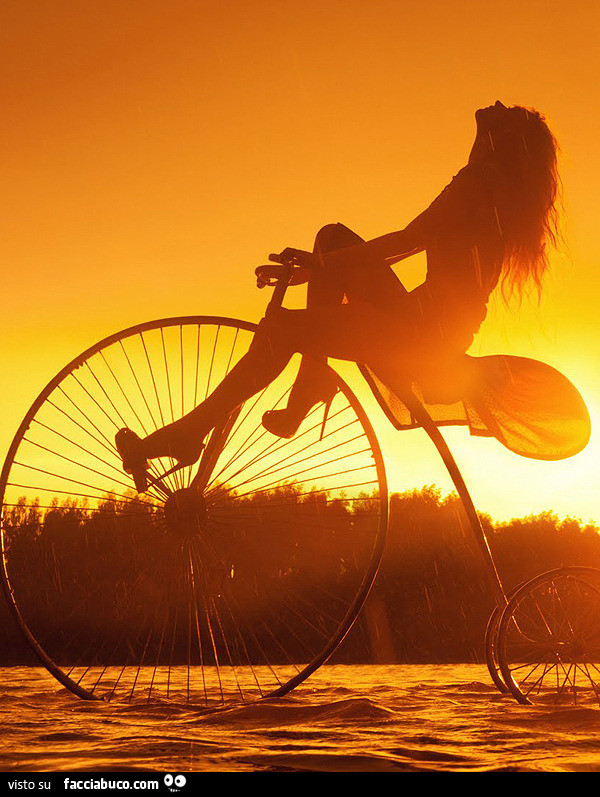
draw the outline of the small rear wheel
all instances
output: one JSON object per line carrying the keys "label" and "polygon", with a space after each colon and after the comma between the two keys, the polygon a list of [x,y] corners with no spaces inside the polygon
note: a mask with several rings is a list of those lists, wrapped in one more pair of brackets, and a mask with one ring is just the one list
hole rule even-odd
{"label": "small rear wheel", "polygon": [[495,607],[488,621],[486,629],[485,640],[486,662],[490,676],[494,684],[500,692],[505,694],[509,692],[507,687],[503,680],[498,659],[498,633],[499,623],[502,613],[502,608]]}
{"label": "small rear wheel", "polygon": [[600,583],[600,570],[583,567],[566,567],[546,572],[525,583],[513,593],[498,622],[496,656],[502,678],[510,691],[520,703],[550,705],[600,705]]}

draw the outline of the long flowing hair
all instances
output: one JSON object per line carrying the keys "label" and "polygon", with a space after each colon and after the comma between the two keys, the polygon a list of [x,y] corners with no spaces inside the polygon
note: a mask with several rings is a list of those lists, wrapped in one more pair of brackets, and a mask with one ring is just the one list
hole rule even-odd
{"label": "long flowing hair", "polygon": [[560,237],[558,203],[561,188],[557,165],[558,145],[543,116],[536,110],[518,106],[508,108],[508,126],[498,131],[490,131],[492,146],[507,178],[504,206],[501,210],[501,225],[505,243],[505,252],[501,277],[501,289],[505,300],[515,294],[520,298],[532,286],[540,299],[543,278],[549,266],[548,247],[556,247]]}

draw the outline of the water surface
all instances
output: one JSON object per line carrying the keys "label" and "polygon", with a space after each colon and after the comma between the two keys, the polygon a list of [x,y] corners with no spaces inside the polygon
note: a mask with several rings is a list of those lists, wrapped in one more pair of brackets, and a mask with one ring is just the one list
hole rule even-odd
{"label": "water surface", "polygon": [[179,702],[144,702],[122,705],[81,701],[62,688],[43,668],[19,667],[0,669],[0,718],[3,729],[0,762],[2,771],[163,771],[167,772],[212,771],[594,771],[600,768],[600,709],[587,707],[563,708],[524,707],[495,691],[484,666],[474,665],[325,666],[289,696],[210,712]]}

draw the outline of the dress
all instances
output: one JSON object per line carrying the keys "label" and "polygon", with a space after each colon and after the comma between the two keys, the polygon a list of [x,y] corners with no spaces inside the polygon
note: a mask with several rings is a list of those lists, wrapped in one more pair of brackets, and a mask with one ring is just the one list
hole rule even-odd
{"label": "dress", "polygon": [[362,372],[390,421],[399,429],[414,428],[420,425],[410,412],[407,389],[418,396],[436,425],[467,425],[472,435],[494,437],[509,450],[522,456],[543,460],[557,460],[572,456],[586,447],[591,431],[590,417],[583,398],[567,378],[551,366],[531,359],[506,355],[471,357],[465,354],[486,315],[488,298],[499,281],[504,254],[502,222],[495,200],[502,186],[501,177],[488,168],[468,166],[457,174],[450,184],[412,224],[415,235],[427,251],[427,277],[424,283],[404,297],[404,306],[397,302],[395,312],[403,308],[404,320],[395,322],[400,334],[408,319],[414,324],[411,347],[395,359],[393,355],[360,365]]}
{"label": "dress", "polygon": [[434,201],[410,226],[422,242],[427,255],[427,276],[425,282],[408,295],[415,306],[412,312],[429,329],[431,334],[446,351],[467,351],[486,314],[488,299],[499,280],[504,254],[504,242],[495,196],[498,190],[499,178],[492,167],[481,165],[466,165]]}

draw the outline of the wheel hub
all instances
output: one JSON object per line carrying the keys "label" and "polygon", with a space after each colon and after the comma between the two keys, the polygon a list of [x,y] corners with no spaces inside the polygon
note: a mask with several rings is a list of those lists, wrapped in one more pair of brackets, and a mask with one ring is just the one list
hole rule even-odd
{"label": "wheel hub", "polygon": [[582,658],[585,652],[585,646],[582,641],[576,638],[556,643],[554,654],[566,661],[576,661]]}
{"label": "wheel hub", "polygon": [[206,528],[207,513],[205,499],[194,487],[178,489],[168,497],[164,507],[164,515],[168,530],[177,537],[186,539],[196,536]]}

